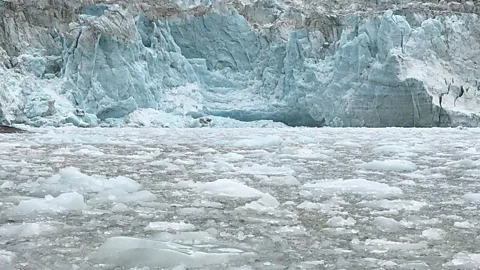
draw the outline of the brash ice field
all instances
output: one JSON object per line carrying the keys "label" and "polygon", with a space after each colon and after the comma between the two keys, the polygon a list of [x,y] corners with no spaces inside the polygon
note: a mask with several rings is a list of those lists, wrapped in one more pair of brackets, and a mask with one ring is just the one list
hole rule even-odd
{"label": "brash ice field", "polygon": [[104,129],[59,128],[55,129],[31,129],[32,133],[0,135],[0,269],[232,269],[480,269],[480,255],[478,250],[480,151],[480,129],[404,129],[398,128],[376,129],[297,128],[267,129]]}

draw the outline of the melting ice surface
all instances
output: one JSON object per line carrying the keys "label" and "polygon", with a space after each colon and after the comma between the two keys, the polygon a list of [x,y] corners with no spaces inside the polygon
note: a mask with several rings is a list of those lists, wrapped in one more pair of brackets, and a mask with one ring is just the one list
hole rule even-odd
{"label": "melting ice surface", "polygon": [[7,135],[0,133],[0,269],[317,269],[480,269],[480,262],[478,229],[480,193],[480,152],[479,129],[315,129],[295,128],[273,129],[90,129],[62,128],[58,129],[31,129],[32,133]]}

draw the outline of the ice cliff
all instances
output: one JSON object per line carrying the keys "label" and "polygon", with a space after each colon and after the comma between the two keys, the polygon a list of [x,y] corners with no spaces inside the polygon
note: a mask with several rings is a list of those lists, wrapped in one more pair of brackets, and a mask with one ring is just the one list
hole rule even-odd
{"label": "ice cliff", "polygon": [[238,1],[183,0],[171,1],[139,0],[135,1],[63,0],[0,0],[0,118],[2,122],[23,123],[36,126],[73,124],[78,126],[119,125],[196,126],[196,118],[207,116],[226,127],[244,121],[269,125],[269,120],[295,126],[356,126],[379,127],[389,126],[418,127],[463,125],[479,126],[480,70],[476,67],[480,61],[480,22],[477,14],[480,9],[478,2],[377,0],[339,1],[280,0]]}

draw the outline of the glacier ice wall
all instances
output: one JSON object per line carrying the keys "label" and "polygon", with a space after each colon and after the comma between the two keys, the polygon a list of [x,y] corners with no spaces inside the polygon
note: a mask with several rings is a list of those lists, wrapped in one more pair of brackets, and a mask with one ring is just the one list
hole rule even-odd
{"label": "glacier ice wall", "polygon": [[[406,3],[408,8],[391,5],[385,0],[382,5],[360,8],[354,0],[350,6],[329,7],[329,12],[322,10],[328,3],[265,1],[249,2],[205,1],[143,1],[110,3],[99,1],[36,1],[0,1],[0,119],[4,122],[25,123],[37,126],[71,124],[79,126],[116,125],[123,123],[140,123],[139,116],[156,115],[173,119],[191,119],[205,116],[236,119],[242,121],[271,120],[293,125],[322,126],[366,126],[371,127],[394,126],[412,127],[462,125],[479,126],[479,110],[477,94],[480,90],[477,64],[480,59],[480,27],[476,6],[470,2],[459,5],[446,4],[435,7],[445,10],[435,11],[432,4],[415,6],[415,2]],[[163,125],[161,120],[153,122]]]}

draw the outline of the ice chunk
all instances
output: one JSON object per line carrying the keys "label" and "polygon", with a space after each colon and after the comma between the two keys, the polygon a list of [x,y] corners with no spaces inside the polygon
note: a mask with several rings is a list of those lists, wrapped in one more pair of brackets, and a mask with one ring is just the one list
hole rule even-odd
{"label": "ice chunk", "polygon": [[297,226],[283,226],[274,231],[277,232],[275,233],[282,235],[302,235],[306,234],[306,230],[304,226],[299,225]]}
{"label": "ice chunk", "polygon": [[364,169],[371,170],[393,171],[412,171],[416,170],[416,165],[410,161],[404,160],[392,160],[378,161],[376,160],[371,162],[358,165],[357,166]]}
{"label": "ice chunk", "polygon": [[380,251],[395,251],[393,250],[403,251],[416,250],[425,249],[428,247],[426,242],[412,243],[400,242],[390,241],[382,239],[367,239],[365,242],[365,248],[369,250],[377,252]]}
{"label": "ice chunk", "polygon": [[359,203],[360,206],[368,207],[376,209],[399,210],[412,211],[418,211],[422,208],[428,205],[427,203],[413,200],[391,200],[383,199],[381,200],[362,202]]}
{"label": "ice chunk", "polygon": [[318,261],[305,261],[300,264],[301,269],[317,269],[321,266],[325,264],[325,262],[324,260],[320,260]]}
{"label": "ice chunk", "polygon": [[265,193],[259,200],[249,203],[246,204],[243,208],[255,210],[261,212],[269,212],[273,210],[279,206],[280,204],[276,198],[267,193]]}
{"label": "ice chunk", "polygon": [[238,154],[239,153],[230,152],[232,153],[228,153],[215,156],[215,159],[220,160],[228,161],[233,162],[239,161],[244,159],[245,158],[244,155]]}
{"label": "ice chunk", "polygon": [[315,203],[307,201],[305,201],[303,202],[297,206],[298,209],[311,210],[315,210],[322,209],[323,205],[319,203]]}
{"label": "ice chunk", "polygon": [[329,158],[329,156],[325,154],[321,153],[319,153],[310,148],[301,148],[289,147],[285,147],[281,149],[280,153],[279,158],[300,159],[315,160],[324,160]]}
{"label": "ice chunk", "polygon": [[118,203],[114,205],[111,209],[112,212],[114,213],[118,213],[125,212],[129,210],[127,206],[128,205],[126,205],[122,203]]}
{"label": "ice chunk", "polygon": [[465,202],[480,203],[480,193],[468,193],[463,196],[463,198]]}
{"label": "ice chunk", "polygon": [[268,207],[271,207],[275,208],[279,206],[280,204],[276,198],[271,195],[267,193],[266,193],[257,201],[261,204]]}
{"label": "ice chunk", "polygon": [[5,180],[7,181],[5,181],[0,185],[0,189],[11,189],[15,187],[15,185],[13,181]]}
{"label": "ice chunk", "polygon": [[207,249],[200,247],[184,245],[174,243],[148,239],[143,239],[128,237],[114,237],[109,239],[96,251],[89,255],[88,259],[97,263],[105,263],[123,267],[139,267],[143,266],[161,268],[172,268],[181,265],[188,267],[204,267],[208,265],[213,265],[225,263],[231,260],[242,259],[252,254],[237,249],[229,250],[223,250],[210,247]]}
{"label": "ice chunk", "polygon": [[446,234],[446,233],[444,230],[435,228],[431,228],[422,231],[422,236],[432,240],[439,240],[443,239]]}
{"label": "ice chunk", "polygon": [[326,223],[327,226],[334,227],[338,227],[353,226],[357,223],[356,222],[353,218],[349,217],[346,219],[345,219],[341,217],[331,217]]}
{"label": "ice chunk", "polygon": [[160,160],[156,160],[149,163],[149,165],[154,166],[167,167],[171,165],[172,165],[171,160],[169,159],[164,159]]}
{"label": "ice chunk", "polygon": [[216,241],[215,237],[211,234],[205,231],[189,232],[185,232],[179,231],[175,233],[162,232],[155,235],[153,239],[168,242],[174,242],[179,243],[192,244],[211,243]]}
{"label": "ice chunk", "polygon": [[71,133],[57,133],[51,129],[48,133],[35,137],[34,141],[43,144],[73,144],[77,143],[84,144],[117,144],[120,142],[113,141],[106,137],[102,135],[98,134],[92,134],[86,135]]}
{"label": "ice chunk", "polygon": [[417,185],[416,184],[416,182],[412,180],[404,180],[397,183],[400,185],[413,186]]}
{"label": "ice chunk", "polygon": [[335,143],[334,146],[339,147],[358,148],[361,148],[361,145],[357,143],[347,140],[343,140]]}
{"label": "ice chunk", "polygon": [[206,214],[206,212],[204,208],[192,208],[186,207],[188,208],[182,208],[177,210],[177,212],[179,215],[188,216],[201,216]]}
{"label": "ice chunk", "polygon": [[20,214],[28,215],[34,213],[51,213],[69,211],[79,211],[83,210],[86,206],[84,202],[84,198],[81,194],[74,192],[70,193],[64,193],[55,198],[49,195],[45,196],[45,199],[38,198],[20,202],[18,206],[14,207],[14,211]]}
{"label": "ice chunk", "polygon": [[203,183],[198,183],[197,186],[200,191],[214,195],[230,197],[249,198],[261,197],[265,194],[258,190],[241,183],[234,180],[228,179],[220,179],[213,182]]}
{"label": "ice chunk", "polygon": [[6,250],[0,249],[0,266],[5,265],[12,264],[12,263],[16,258],[17,257],[15,253]]}
{"label": "ice chunk", "polygon": [[295,171],[290,168],[282,166],[283,167],[272,167],[265,165],[255,164],[250,167],[243,167],[243,168],[239,170],[239,172],[244,174],[265,175],[290,175],[295,173]]}
{"label": "ice chunk", "polygon": [[157,199],[156,195],[155,195],[149,191],[144,190],[136,192],[129,193],[122,189],[110,189],[99,193],[91,198],[87,203],[95,203],[118,202],[126,203],[137,202],[146,202],[153,201]]}
{"label": "ice chunk", "polygon": [[447,266],[451,266],[455,268],[456,269],[468,269],[479,269],[480,267],[480,254],[472,253],[467,253],[461,252],[456,254],[451,262],[447,263]]}
{"label": "ice chunk", "polygon": [[79,169],[72,167],[67,167],[69,168],[60,169],[59,173],[45,180],[39,180],[39,186],[31,192],[39,192],[53,194],[58,194],[64,192],[71,192],[73,191],[85,194],[86,193],[96,193],[111,189],[121,189],[127,192],[134,192],[140,190],[141,186],[139,183],[131,179],[121,176],[111,179],[107,179],[91,176],[81,173]]}
{"label": "ice chunk", "polygon": [[475,227],[475,225],[467,221],[462,221],[464,222],[454,222],[454,226],[460,228],[466,229],[470,229]]}
{"label": "ice chunk", "polygon": [[315,193],[322,195],[341,194],[351,194],[367,196],[371,196],[381,198],[393,197],[402,195],[402,190],[396,187],[392,187],[386,184],[367,180],[363,179],[352,179],[348,180],[339,180],[304,184],[303,187],[308,189]]}
{"label": "ice chunk", "polygon": [[276,147],[281,145],[283,141],[282,138],[276,135],[266,135],[268,136],[258,137],[254,137],[247,139],[243,139],[233,143],[233,146],[237,147],[254,148],[261,148]]}
{"label": "ice chunk", "polygon": [[277,176],[256,175],[254,177],[258,179],[260,179],[260,183],[265,185],[280,186],[297,186],[301,184],[299,180],[293,176],[292,175],[278,176]]}
{"label": "ice chunk", "polygon": [[51,233],[56,231],[57,229],[53,226],[49,224],[45,223],[24,223],[19,225],[9,224],[4,225],[0,227],[0,236],[7,237],[33,237],[38,235]]}
{"label": "ice chunk", "polygon": [[399,153],[406,152],[407,150],[404,146],[398,145],[382,145],[384,146],[380,146],[373,149],[374,152],[385,153]]}
{"label": "ice chunk", "polygon": [[399,230],[412,226],[412,224],[407,222],[398,221],[392,218],[382,217],[375,217],[372,222],[376,227],[383,231],[395,231]]}
{"label": "ice chunk", "polygon": [[192,224],[190,224],[182,222],[150,222],[145,228],[146,231],[171,231],[169,230],[178,231],[183,231],[194,230],[195,226]]}

